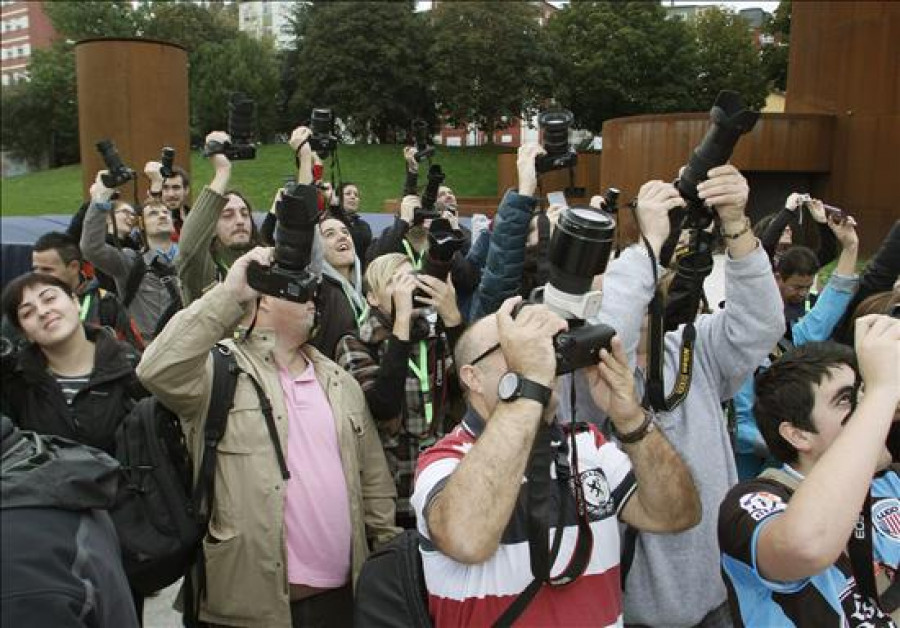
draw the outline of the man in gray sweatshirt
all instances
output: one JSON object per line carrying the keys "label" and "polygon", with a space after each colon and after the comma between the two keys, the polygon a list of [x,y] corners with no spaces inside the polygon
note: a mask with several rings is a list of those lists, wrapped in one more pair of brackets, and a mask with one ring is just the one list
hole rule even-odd
{"label": "man in gray sweatshirt", "polygon": [[[751,232],[744,212],[748,193],[747,182],[732,165],[711,169],[708,180],[698,187],[701,197],[718,212],[728,253],[725,265],[726,299],[724,309],[697,317],[691,383],[684,401],[672,411],[657,413],[658,424],[690,469],[701,496],[703,515],[700,525],[679,534],[642,533],[637,537],[633,562],[625,584],[625,620],[627,625],[662,627],[730,626],[726,591],[720,573],[716,526],[719,504],[738,479],[726,419],[721,403],[731,398],[785,331],[780,297],[767,255]],[[615,327],[631,357],[638,345],[641,321],[655,289],[650,259],[639,256],[640,246],[624,251],[620,261],[635,260],[628,264],[612,263],[604,279],[604,302],[600,319]],[[678,371],[684,326],[664,335],[664,380],[666,393],[672,390]],[[678,194],[673,185],[653,180],[642,187],[638,202],[670,209],[678,204]],[[599,412],[577,378],[577,417],[582,420],[595,420]],[[565,388],[559,390],[562,408],[569,404]],[[608,316],[611,309],[617,310],[614,317]],[[615,295],[616,305],[607,303]]]}

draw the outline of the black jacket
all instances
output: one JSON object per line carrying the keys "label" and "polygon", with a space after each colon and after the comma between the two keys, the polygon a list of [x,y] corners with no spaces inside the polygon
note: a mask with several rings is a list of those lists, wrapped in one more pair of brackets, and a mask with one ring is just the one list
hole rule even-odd
{"label": "black jacket", "polygon": [[119,464],[99,451],[63,439],[19,432],[5,415],[0,430],[2,434],[2,498],[0,502],[0,536],[2,540],[2,564],[0,622],[3,626],[79,626],[103,628],[130,628],[139,625],[121,560],[116,533],[106,509],[115,501]]}
{"label": "black jacket", "polygon": [[135,349],[115,340],[106,330],[85,326],[88,339],[95,343],[95,366],[87,386],[78,393],[69,408],[60,387],[52,375],[48,372],[46,358],[36,345],[30,345],[20,353],[10,371],[4,374],[2,390],[2,409],[20,428],[44,434],[60,436],[113,453],[114,447],[114,434],[119,423],[133,405],[133,400],[145,395],[134,373],[138,358]]}

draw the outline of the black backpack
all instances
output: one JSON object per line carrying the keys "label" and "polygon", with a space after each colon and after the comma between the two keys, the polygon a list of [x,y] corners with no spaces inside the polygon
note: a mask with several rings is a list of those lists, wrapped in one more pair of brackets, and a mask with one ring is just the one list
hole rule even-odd
{"label": "black backpack", "polygon": [[386,545],[371,554],[363,565],[356,585],[354,626],[365,628],[431,628],[432,624],[427,605],[427,592],[419,547],[419,533],[415,530],[405,530]]}
{"label": "black backpack", "polygon": [[234,357],[227,348],[218,345],[211,351],[214,361],[213,391],[204,432],[204,448],[196,487],[193,481],[193,470],[178,416],[153,397],[142,398],[121,422],[116,433],[115,456],[121,465],[120,484],[116,504],[110,512],[119,537],[125,570],[132,588],[140,594],[148,595],[170,585],[186,574],[196,557],[209,520],[208,505],[212,500],[216,447],[224,432],[239,370]]}

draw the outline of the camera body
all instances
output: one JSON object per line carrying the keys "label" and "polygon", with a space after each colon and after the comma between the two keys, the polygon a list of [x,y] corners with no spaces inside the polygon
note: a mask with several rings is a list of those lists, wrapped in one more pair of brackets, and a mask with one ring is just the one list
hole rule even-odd
{"label": "camera body", "polygon": [[174,168],[175,149],[170,147],[164,147],[161,151],[161,162],[160,175],[165,179],[173,177],[174,175],[173,166]]}
{"label": "camera body", "polygon": [[611,214],[617,214],[619,209],[618,202],[620,195],[620,190],[616,188],[611,187],[606,190],[603,196],[604,202],[603,210]]}
{"label": "camera body", "polygon": [[544,148],[547,154],[537,156],[535,160],[536,172],[540,174],[554,170],[570,168],[575,166],[577,162],[577,153],[569,143],[568,136],[574,117],[570,111],[566,110],[543,111],[538,118],[538,124],[544,135]]}
{"label": "camera body", "polygon": [[135,171],[124,164],[118,153],[115,144],[110,140],[106,139],[97,142],[96,147],[104,162],[107,173],[100,176],[104,186],[108,188],[113,188],[118,187],[131,180],[135,179]]}
{"label": "camera body", "polygon": [[[421,274],[425,274],[446,282],[452,266],[453,255],[462,249],[465,239],[461,231],[453,229],[451,224],[446,218],[435,218],[430,225],[428,233],[429,247],[425,253],[422,262]],[[413,300],[425,296],[422,290],[417,288],[413,293]]]}
{"label": "camera body", "polygon": [[338,142],[337,138],[334,134],[334,117],[331,109],[323,108],[317,108],[312,110],[310,121],[310,125],[311,135],[309,141],[311,149],[318,154],[321,159],[326,159],[335,149]]}
{"label": "camera body", "polygon": [[428,124],[422,120],[418,120],[413,123],[414,138],[415,137],[416,152],[414,157],[417,162],[421,162],[433,156],[435,152],[435,147],[428,144]]}
{"label": "camera body", "polygon": [[599,360],[599,350],[609,347],[616,330],[604,324],[589,325],[585,321],[598,315],[602,301],[602,292],[590,290],[594,276],[604,272],[609,259],[615,235],[616,221],[610,214],[590,207],[572,207],[563,210],[548,246],[548,259],[550,267],[550,278],[548,284],[532,292],[529,302],[542,303],[569,321],[569,329],[554,336],[558,376],[587,366],[596,365]]}
{"label": "camera body", "polygon": [[311,268],[313,244],[318,223],[317,195],[315,186],[295,183],[286,187],[281,199],[276,206],[277,225],[275,233],[274,262],[269,268],[252,261],[247,270],[247,279],[250,286],[264,294],[295,302],[303,303],[314,299],[317,294],[320,278]]}
{"label": "camera body", "polygon": [[432,164],[429,169],[427,177],[428,181],[421,197],[421,206],[416,208],[414,212],[414,224],[420,224],[427,219],[435,219],[440,218],[441,214],[435,207],[439,188],[446,177],[439,164]]}
{"label": "camera body", "polygon": [[226,144],[224,152],[231,161],[256,159],[256,147],[253,141],[255,137],[256,113],[256,107],[255,102],[244,94],[236,91],[231,95],[228,107],[228,132],[231,138],[230,144]]}

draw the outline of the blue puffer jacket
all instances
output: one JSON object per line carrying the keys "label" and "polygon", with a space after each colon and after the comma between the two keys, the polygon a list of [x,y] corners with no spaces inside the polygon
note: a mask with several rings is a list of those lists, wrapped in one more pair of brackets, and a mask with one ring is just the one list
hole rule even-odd
{"label": "blue puffer jacket", "polygon": [[517,295],[520,291],[525,258],[525,248],[531,216],[537,204],[535,197],[521,195],[511,189],[504,195],[494,220],[486,262],[482,272],[481,281],[472,299],[469,320],[473,321],[496,311],[505,299]]}

